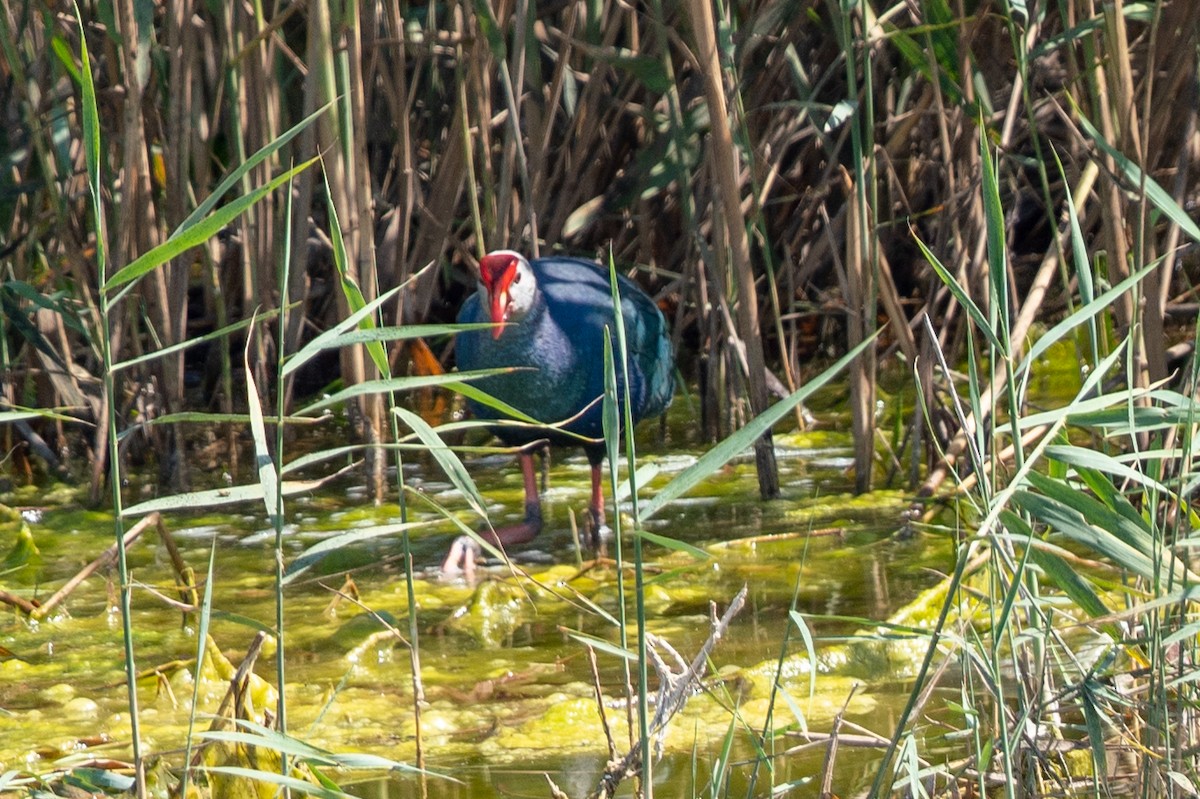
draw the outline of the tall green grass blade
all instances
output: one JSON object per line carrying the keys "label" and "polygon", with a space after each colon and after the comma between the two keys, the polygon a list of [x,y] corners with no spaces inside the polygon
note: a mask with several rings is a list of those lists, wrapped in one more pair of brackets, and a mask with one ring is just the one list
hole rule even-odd
{"label": "tall green grass blade", "polygon": [[1094,678],[1089,676],[1081,685],[1080,702],[1082,708],[1094,766],[1094,773],[1098,775],[1108,775],[1107,750],[1108,744],[1106,730],[1113,729],[1111,720],[1103,719],[1103,714],[1096,701],[1096,691],[1097,685]]}
{"label": "tall green grass blade", "polygon": [[[147,792],[141,735],[141,722],[137,691],[137,675],[131,606],[131,594],[122,509],[122,474],[117,428],[117,389],[113,373],[112,330],[109,302],[102,289],[98,304],[100,333],[99,337],[104,399],[106,403],[108,476],[114,513],[113,528],[116,553],[125,684],[129,717],[131,748],[136,780],[135,792],[138,799],[145,799]],[[96,244],[96,271],[98,280],[103,283],[108,270],[101,169],[101,138],[94,82],[83,19],[76,2],[74,13],[80,41],[80,59],[82,135],[92,213],[93,232]]]}
{"label": "tall green grass blade", "polygon": [[[1143,472],[1117,460],[1103,452],[1069,445],[1052,445],[1046,449],[1045,454],[1049,457],[1082,470],[1092,470],[1104,473],[1168,496],[1171,492],[1166,487]],[[1114,495],[1120,494],[1114,490]]]}
{"label": "tall green grass blade", "polygon": [[[782,686],[778,686],[778,695],[782,696],[792,715],[795,720],[797,727],[803,732],[807,732],[808,727],[806,715],[795,698],[791,694],[788,690]],[[810,684],[815,684],[815,676],[810,679]],[[810,699],[813,693],[810,688]],[[776,730],[780,729],[776,726]]]}
{"label": "tall green grass blade", "polygon": [[106,250],[101,239],[104,235],[101,169],[101,138],[94,83],[83,22],[76,3],[75,9],[80,37],[80,53],[81,67],[78,73],[81,85],[81,96],[82,138],[92,211],[94,231],[98,241],[97,268],[102,280],[105,273],[105,260]]}
{"label": "tall green grass blade", "polygon": [[[170,495],[156,498],[122,508],[122,518],[128,518],[155,512],[179,512],[205,510],[214,507],[247,502],[265,501],[266,497],[261,483],[257,482],[216,489],[209,489]],[[282,496],[289,497],[312,492],[326,483],[327,477],[306,481],[283,481],[282,486]]]}
{"label": "tall green grass blade", "polygon": [[8,280],[0,284],[0,288],[17,298],[23,299],[43,310],[49,311],[57,315],[68,329],[83,336],[87,336],[87,331],[81,323],[75,307],[71,302],[72,298],[67,292],[60,290],[48,295],[44,294],[28,282],[20,280]]}
{"label": "tall green grass blade", "polygon": [[626,480],[621,482],[617,487],[614,493],[614,499],[619,502],[629,498],[632,492],[632,486],[641,485],[645,485],[652,481],[660,472],[659,467],[653,463],[644,463],[636,469],[635,476],[636,479],[632,481]]}
{"label": "tall green grass blade", "polygon": [[473,480],[457,455],[442,440],[435,429],[416,414],[400,406],[395,406],[392,410],[419,438],[424,445],[428,454],[432,455],[453,485],[463,494],[471,508],[483,519],[487,519],[486,505]]}
{"label": "tall green grass blade", "polygon": [[[359,285],[351,277],[349,273],[348,257],[334,201],[328,185],[328,175],[323,187],[325,187],[334,265],[339,276],[341,289],[351,311],[360,311],[368,305]],[[368,340],[363,342],[371,358],[380,374],[390,374],[387,354],[379,340]],[[367,329],[376,327],[374,315],[363,315],[358,323],[360,328]]]}
{"label": "tall green grass blade", "polygon": [[108,293],[143,276],[192,248],[206,242],[227,225],[264,197],[290,181],[318,160],[314,158],[288,170],[252,192],[232,201],[190,227],[176,232],[164,242],[140,256],[110,277],[101,287],[102,292]]}
{"label": "tall green grass blade", "polygon": [[643,530],[639,530],[634,533],[644,541],[657,545],[669,550],[686,554],[698,560],[710,560],[713,555],[692,545],[677,539]]}
{"label": "tall green grass blade", "polygon": [[982,180],[982,195],[986,230],[985,234],[990,288],[991,316],[995,321],[991,326],[998,328],[994,339],[999,344],[998,351],[1006,358],[1010,355],[1009,322],[1011,316],[1009,301],[1006,232],[1003,208],[1001,204],[996,168],[987,139],[987,128],[980,118],[978,125]]}
{"label": "tall green grass blade", "polygon": [[381,756],[368,754],[331,752],[286,734],[246,720],[238,719],[239,730],[212,730],[201,733],[203,739],[247,745],[287,754],[310,765],[341,768],[361,768],[381,771],[392,770],[427,774],[431,776],[442,776],[432,772],[424,772],[405,763]]}
{"label": "tall green grass blade", "polygon": [[337,405],[362,396],[392,392],[399,392],[439,386],[449,388],[457,388],[462,381],[480,378],[509,372],[512,369],[499,368],[473,371],[468,373],[454,373],[435,375],[387,378],[364,381],[322,398],[297,411],[299,416],[312,415],[325,408]]}
{"label": "tall green grass blade", "polygon": [[[121,440],[145,428],[165,425],[186,424],[211,425],[220,424],[250,424],[252,418],[249,413],[230,413],[191,411],[183,411],[141,420],[120,433]],[[284,423],[295,423],[310,426],[320,423],[320,419],[308,417],[284,417]],[[279,418],[275,416],[263,416],[263,421],[270,424],[278,424]]]}
{"label": "tall green grass blade", "polygon": [[[612,340],[609,329],[606,325],[604,330],[603,353],[604,394],[602,410],[602,428],[610,471],[610,482],[615,489],[617,481],[617,465],[619,461],[619,445],[620,429],[619,406],[617,396],[618,389]],[[619,533],[619,519],[614,520],[615,528]],[[632,486],[629,493],[635,493]]]}
{"label": "tall green grass blade", "polygon": [[[1088,259],[1088,253],[1073,195],[1065,204],[1068,217],[1072,261],[1079,286],[1080,299],[1085,307],[1091,303],[1096,296],[1091,264]],[[1093,317],[1088,317],[1091,351],[1091,359],[1089,363],[1094,364],[1099,362],[1100,332]],[[1068,185],[1066,173],[1056,148],[1051,147],[1050,151],[1054,157],[1058,173],[1064,185]]]}
{"label": "tall green grass blade", "polygon": [[732,459],[750,447],[766,430],[792,411],[795,406],[811,396],[829,382],[856,357],[865,347],[872,346],[879,333],[877,332],[850,351],[822,373],[788,396],[769,408],[742,428],[729,436],[700,457],[696,462],[676,476],[641,508],[641,517],[644,521],[659,512],[668,504],[700,483]]}
{"label": "tall green grass blade", "polygon": [[[192,696],[188,719],[183,763],[191,764],[194,741],[196,715],[199,707],[200,690],[203,683],[201,672],[204,666],[210,624],[213,612],[212,601],[214,586],[215,557],[217,540],[215,534],[211,540],[208,564],[196,633],[197,640],[195,666],[193,677]],[[191,772],[191,768],[183,768],[180,780],[179,796],[188,796],[187,788]]]}
{"label": "tall green grass blade", "polygon": [[209,333],[187,339],[174,345],[159,349],[131,358],[113,364],[113,371],[120,371],[182,351],[215,340],[223,338],[260,322],[266,322],[280,314],[278,309],[272,309],[246,319],[231,324]]}
{"label": "tall green grass blade", "polygon": [[1113,159],[1135,192],[1142,191],[1144,186],[1145,196],[1154,206],[1196,242],[1200,242],[1200,228],[1185,210],[1177,204],[1168,192],[1137,164],[1111,145],[1080,111],[1075,107],[1080,125],[1097,146]]}
{"label": "tall green grass blade", "polygon": [[496,559],[512,566],[506,554],[499,548],[485,539],[475,530],[464,522],[454,513],[447,508],[424,493],[405,485],[404,490],[406,496],[417,497],[428,506],[454,525],[460,532],[475,541],[482,549]]}
{"label": "tall green grass blade", "polygon": [[[1162,640],[1163,647],[1170,647],[1180,642],[1193,639],[1200,635],[1200,621],[1181,626],[1178,630],[1166,636]],[[1184,592],[1187,593],[1195,593],[1193,592]]]}
{"label": "tall green grass blade", "polygon": [[173,236],[191,227],[210,212],[227,192],[241,181],[244,176],[261,163],[273,155],[326,112],[332,103],[320,108],[273,140],[265,145],[225,176],[213,191],[180,223],[172,234]]}
{"label": "tall green grass blade", "polygon": [[261,402],[253,376],[253,369],[249,362],[249,349],[247,349],[244,361],[248,408],[252,436],[254,444],[258,476],[268,520],[277,520],[281,518],[281,496],[278,472],[268,447]]}
{"label": "tall green grass blade", "polygon": [[307,570],[327,556],[329,553],[383,537],[387,537],[430,526],[429,522],[404,522],[393,524],[372,526],[372,527],[352,530],[323,540],[306,549],[289,564],[283,581],[285,585],[291,583]]}
{"label": "tall green grass blade", "polygon": [[1026,491],[1016,491],[1013,496],[1013,503],[1036,519],[1076,542],[1110,559],[1121,568],[1148,579],[1154,579],[1158,577],[1156,564],[1136,547],[1129,544],[1121,537],[1088,522],[1082,513],[1059,501]]}
{"label": "tall green grass blade", "polygon": [[360,326],[361,322],[376,312],[383,304],[391,299],[405,287],[401,285],[388,291],[350,313],[347,317],[313,338],[288,358],[283,370],[283,376],[287,376],[305,364],[321,351],[341,346],[337,341],[341,336],[350,332],[365,332]]}
{"label": "tall green grass blade", "polygon": [[789,613],[789,617],[800,634],[809,666],[809,701],[815,696],[816,682],[816,676],[818,672],[818,666],[816,656],[816,649],[811,631],[802,614],[792,609]]}
{"label": "tall green grass blade", "polygon": [[[352,795],[295,777],[274,772],[238,766],[201,766],[201,771],[210,774],[217,774],[249,780],[292,792],[319,797],[323,799],[356,799]],[[241,795],[239,789],[232,789],[234,795]],[[253,791],[247,788],[248,795],[254,795]]]}
{"label": "tall green grass blade", "polygon": [[[1036,546],[1029,546],[1029,559],[1039,568],[1074,602],[1092,618],[1100,618],[1108,615],[1109,610],[1100,597],[1088,582],[1060,556]],[[1024,519],[1010,511],[1001,511],[1002,524],[1019,539],[1032,540],[1032,529]]]}
{"label": "tall green grass blade", "polygon": [[[446,388],[467,398],[498,411],[509,419],[530,425],[539,426],[548,426],[508,404],[467,383],[450,382],[445,384]],[[478,376],[483,376],[476,372],[464,373],[460,372],[455,374],[458,379],[474,379]],[[513,371],[509,369],[495,370],[501,372]]]}
{"label": "tall green grass blade", "polygon": [[[1195,796],[1200,795],[1200,789],[1198,789],[1196,783],[1187,774],[1170,768],[1166,773],[1169,780],[1180,789],[1182,796]],[[1103,764],[1098,764],[1097,773],[1105,773],[1102,769]]]}
{"label": "tall green grass blade", "polygon": [[575,631],[571,631],[567,633],[569,637],[588,647],[628,662],[635,664],[638,658],[637,653],[616,645],[606,640]]}
{"label": "tall green grass blade", "polygon": [[1005,345],[1001,343],[986,316],[970,297],[966,290],[945,267],[914,231],[913,239],[929,264],[942,282],[968,314],[977,327],[984,335],[992,347],[1001,352],[1005,351]]}
{"label": "tall green grass blade", "polygon": [[736,733],[739,728],[737,714],[733,712],[717,755],[711,767],[708,794],[715,799],[727,796],[730,789],[729,780],[731,769],[731,756]]}
{"label": "tall green grass blade", "polygon": [[[1136,528],[1149,527],[1146,516],[1134,505],[1122,490],[1115,485],[1111,478],[1101,471],[1081,466],[1075,466],[1075,474],[1103,505],[1122,515]],[[1152,539],[1156,538],[1152,529],[1150,535]],[[1167,492],[1161,496],[1167,497],[1172,496]],[[1137,497],[1136,490],[1129,492]]]}
{"label": "tall green grass blade", "polygon": [[[79,420],[67,415],[44,409],[28,409],[20,408],[9,410],[0,410],[0,424],[11,423],[33,419],[43,419],[77,423]],[[13,409],[13,406],[6,406]]]}
{"label": "tall green grass blade", "polygon": [[[275,423],[274,465],[276,484],[276,503],[272,516],[274,532],[273,548],[275,617],[277,644],[275,653],[276,681],[278,686],[275,723],[279,733],[288,734],[287,669],[287,649],[288,633],[285,614],[285,602],[283,581],[285,576],[284,551],[285,520],[283,502],[283,465],[285,442],[285,428],[283,423]],[[276,290],[282,311],[277,317],[276,342],[286,342],[288,338],[289,312],[292,306],[289,293],[291,274],[293,235],[292,231],[294,186],[290,183],[286,189],[283,213],[285,222],[282,234],[283,248],[277,270]],[[286,415],[288,400],[286,381],[282,374],[285,363],[282,346],[276,346],[275,351],[275,413],[280,420]],[[291,767],[285,754],[281,759],[279,771],[286,774]]]}
{"label": "tall green grass blade", "polygon": [[1155,547],[1154,534],[1147,519],[1139,514],[1130,515],[1117,512],[1102,502],[1078,490],[1064,481],[1060,481],[1037,473],[1030,473],[1028,477],[1029,484],[1046,496],[1080,513],[1091,524],[1119,538],[1131,547],[1148,556]]}
{"label": "tall green grass blade", "polygon": [[899,786],[903,788],[903,794],[914,799],[929,799],[929,794],[925,787],[915,735],[905,735],[896,766],[896,776],[900,778]]}
{"label": "tall green grass blade", "polygon": [[[410,436],[397,443],[386,443],[374,444],[360,443],[322,449],[297,457],[282,466],[281,473],[286,475],[331,460],[349,457],[370,447],[399,452],[425,452],[425,445],[416,440],[409,441]],[[465,420],[464,421],[439,425],[436,429],[441,437],[460,430],[488,428],[494,425],[485,421]],[[512,448],[501,446],[459,446],[454,448],[456,452],[463,452],[485,454],[512,454]],[[290,421],[293,417],[286,417],[285,421]]]}
{"label": "tall green grass blade", "polygon": [[[347,332],[336,332],[344,325],[339,325],[326,333],[335,333],[331,337],[324,334],[316,338],[288,360],[285,369],[288,375],[318,352],[352,345],[388,342],[401,340],[422,339],[451,335],[466,331],[479,330],[488,330],[496,326],[490,323],[471,323],[450,325],[426,324],[353,329]],[[376,302],[371,307],[376,307],[382,303]],[[384,299],[391,297],[390,292]]]}
{"label": "tall green grass blade", "polygon": [[[1022,372],[1027,376],[1050,348],[1081,324],[1092,321],[1098,316],[1110,310],[1114,302],[1121,296],[1132,289],[1156,268],[1156,263],[1136,271],[1127,278],[1084,305],[1043,333],[1033,345],[1019,367],[1018,372]],[[1027,420],[1023,418],[1022,427],[1028,427]]]}
{"label": "tall green grass blade", "polygon": [[[634,528],[638,530],[641,525],[637,479],[636,454],[629,373],[629,356],[624,318],[615,262],[610,248],[608,260],[610,295],[614,317],[615,351],[609,345],[608,330],[605,337],[606,410],[611,403],[614,413],[622,410],[627,474],[630,487],[629,500]],[[643,549],[644,536],[634,536],[635,601],[638,653],[637,673],[638,677],[638,720],[643,749],[643,777],[648,782],[653,782],[652,762],[653,746],[650,738],[647,621],[645,579]],[[610,442],[610,452],[616,450],[616,428],[605,430],[606,442]],[[617,471],[614,465],[611,471],[611,488],[615,495],[617,488]],[[623,405],[617,406],[617,390],[621,391]],[[619,518],[619,509],[613,508]],[[619,364],[619,376],[615,367]],[[621,528],[615,527],[618,535]]]}

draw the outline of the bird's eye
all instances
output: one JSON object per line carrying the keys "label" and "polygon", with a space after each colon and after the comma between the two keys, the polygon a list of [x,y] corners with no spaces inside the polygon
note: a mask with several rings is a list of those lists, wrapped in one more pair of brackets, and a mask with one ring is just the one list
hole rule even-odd
{"label": "bird's eye", "polygon": [[521,273],[517,272],[514,277],[512,281],[515,284],[520,282],[521,280]]}

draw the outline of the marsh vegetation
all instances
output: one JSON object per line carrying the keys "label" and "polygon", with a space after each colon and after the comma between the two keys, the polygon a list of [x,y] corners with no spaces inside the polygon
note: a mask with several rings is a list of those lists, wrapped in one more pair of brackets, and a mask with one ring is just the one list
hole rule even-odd
{"label": "marsh vegetation", "polygon": [[[54,649],[75,615],[111,613],[126,702],[115,755],[6,763],[0,792],[70,785],[114,791],[334,790],[339,768],[425,769],[423,638],[436,628],[421,613],[428,580],[412,554],[430,532],[470,531],[495,510],[470,475],[490,442],[455,411],[473,376],[454,371],[452,320],[485,250],[586,254],[635,278],[668,314],[679,362],[684,441],[658,435],[649,458],[611,438],[612,488],[624,497],[614,562],[578,572],[605,585],[573,596],[607,634],[565,636],[563,650],[614,658],[595,679],[597,695],[622,697],[625,761],[645,794],[654,760],[653,693],[672,681],[655,624],[655,585],[725,552],[660,522],[672,505],[753,454],[753,484],[738,482],[747,507],[805,506],[780,470],[778,434],[836,429],[845,434],[849,483],[836,489],[895,511],[886,539],[942,542],[945,553],[920,614],[880,603],[854,619],[858,636],[913,644],[904,702],[868,733],[846,731],[842,714],[807,719],[831,613],[792,600],[773,659],[740,661],[746,685],[774,667],[753,697],[695,677],[727,712],[728,734],[696,736],[693,793],[984,794],[1195,794],[1198,780],[1194,600],[1196,313],[1200,6],[1192,2],[771,0],[760,4],[650,3],[242,3],[8,0],[0,11],[0,267],[0,430],[10,505],[89,508],[89,522],[111,528],[110,598],[72,601],[74,567],[38,560],[54,534],[12,511],[0,667],[14,675]],[[383,540],[396,562],[351,574],[397,587],[392,617],[361,609],[406,654],[405,762],[312,750],[289,718],[289,667],[305,628],[292,593],[331,557],[376,559]],[[236,703],[192,689],[183,752],[155,748],[154,713],[137,700],[163,673],[143,663],[161,624],[140,613],[166,603],[182,619],[191,643],[191,686],[224,679]],[[265,565],[248,591],[268,591],[271,608],[241,618],[213,558],[169,542],[203,512],[227,505],[269,531]],[[304,505],[351,480],[389,516],[319,542],[294,535]],[[463,602],[527,608],[550,601],[521,565],[497,567]],[[227,646],[207,633],[230,620],[263,633],[260,677],[213,665]],[[124,540],[153,528],[175,564],[156,589],[134,578]],[[792,735],[818,740],[826,753],[818,775],[771,769],[794,755]],[[657,469],[666,442],[690,448],[686,467]],[[793,597],[805,597],[811,573],[796,571]],[[49,496],[55,483],[77,488],[64,504]],[[872,753],[839,770],[852,744]],[[817,533],[810,517],[796,521],[793,537]],[[355,602],[358,584],[342,584],[339,601]],[[680,668],[703,642],[684,640]],[[766,704],[738,715],[741,700]]]}

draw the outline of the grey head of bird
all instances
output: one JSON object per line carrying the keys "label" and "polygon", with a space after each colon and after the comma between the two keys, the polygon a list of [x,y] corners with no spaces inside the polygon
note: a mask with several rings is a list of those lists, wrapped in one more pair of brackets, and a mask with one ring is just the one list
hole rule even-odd
{"label": "grey head of bird", "polygon": [[498,340],[504,330],[503,323],[519,323],[534,307],[537,294],[536,280],[528,260],[521,254],[511,250],[498,250],[487,254],[480,261],[480,290],[486,297],[491,321],[499,326],[493,329],[492,337]]}

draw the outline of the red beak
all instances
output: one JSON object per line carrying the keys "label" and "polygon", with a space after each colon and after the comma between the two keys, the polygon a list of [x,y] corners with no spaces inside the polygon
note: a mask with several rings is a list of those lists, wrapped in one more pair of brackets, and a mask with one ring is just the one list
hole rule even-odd
{"label": "red beak", "polygon": [[[489,297],[491,304],[491,318],[492,322],[498,325],[502,325],[506,320],[508,298],[507,285],[503,286],[494,286],[489,293]],[[504,329],[502,326],[497,326],[492,331],[493,338],[498,339],[501,335]]]}
{"label": "red beak", "polygon": [[[518,262],[512,253],[502,251],[485,255],[480,262],[480,282],[487,292],[490,309],[491,322],[497,325],[503,325],[507,320],[510,302],[509,289],[517,274]],[[492,332],[493,338],[498,339],[505,328],[497,326]]]}

